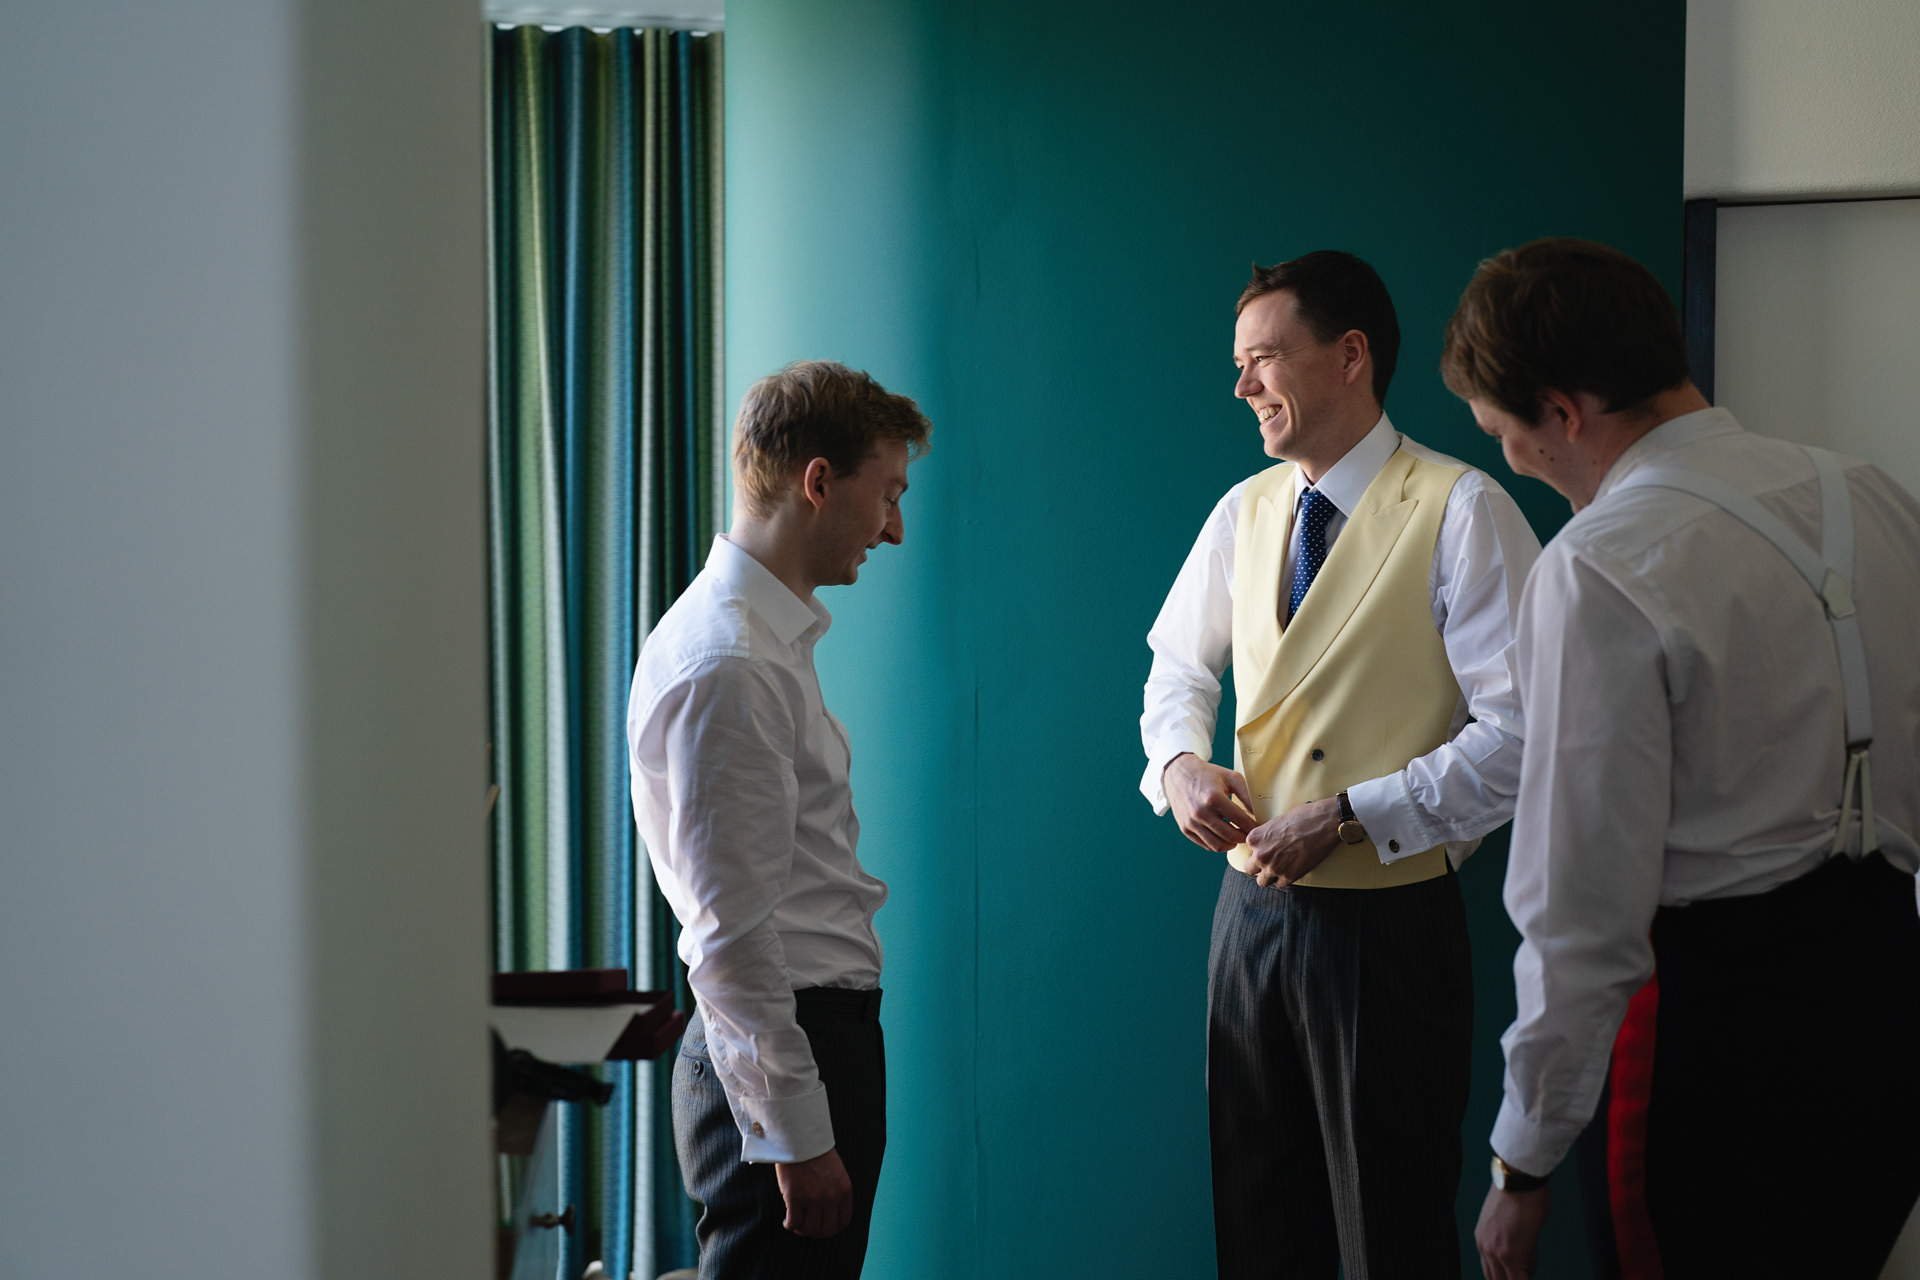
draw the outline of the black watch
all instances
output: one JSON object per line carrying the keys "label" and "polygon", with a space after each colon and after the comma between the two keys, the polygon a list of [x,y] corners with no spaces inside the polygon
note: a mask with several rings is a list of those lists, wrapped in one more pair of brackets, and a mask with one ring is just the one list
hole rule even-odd
{"label": "black watch", "polygon": [[1493,1186],[1504,1192],[1522,1193],[1540,1190],[1548,1185],[1548,1178],[1525,1173],[1507,1164],[1499,1155],[1494,1154],[1491,1162]]}
{"label": "black watch", "polygon": [[1349,799],[1347,792],[1343,790],[1337,796],[1341,818],[1337,831],[1338,836],[1341,841],[1348,844],[1358,844],[1367,840],[1367,834],[1363,825],[1358,821]]}

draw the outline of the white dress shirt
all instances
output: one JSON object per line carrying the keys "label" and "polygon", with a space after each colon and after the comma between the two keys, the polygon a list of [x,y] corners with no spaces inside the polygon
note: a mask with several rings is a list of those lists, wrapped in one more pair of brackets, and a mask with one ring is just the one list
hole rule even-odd
{"label": "white dress shirt", "polygon": [[[1352,808],[1388,862],[1444,844],[1456,867],[1482,836],[1510,818],[1520,775],[1522,722],[1513,667],[1513,623],[1523,583],[1539,551],[1539,542],[1509,495],[1487,475],[1468,468],[1451,490],[1438,535],[1429,581],[1432,615],[1461,691],[1446,743],[1395,773],[1348,788]],[[1183,752],[1210,759],[1223,673],[1231,662],[1235,528],[1245,481],[1223,496],[1205,523],[1147,638],[1155,656],[1146,686],[1142,736],[1148,762],[1140,789],[1159,814],[1168,809],[1161,778],[1167,763]],[[1329,553],[1365,491],[1397,449],[1448,466],[1465,466],[1402,437],[1385,416],[1313,486],[1335,506],[1326,532]],[[1288,601],[1302,523],[1296,517],[1274,603],[1277,611]],[[1297,469],[1294,476],[1295,513],[1306,479]],[[1395,840],[1401,853],[1386,852]]]}
{"label": "white dress shirt", "polygon": [[[1726,411],[1712,408],[1669,420],[1632,445],[1606,474],[1595,499],[1550,543],[1525,588],[1519,637],[1522,699],[1529,728],[1504,901],[1523,938],[1515,963],[1519,1016],[1503,1037],[1507,1063],[1504,1101],[1493,1134],[1493,1149],[1519,1169],[1543,1175],[1556,1166],[1593,1113],[1627,1001],[1655,969],[1649,933],[1656,907],[1769,891],[1819,866],[1836,836],[1845,758],[1844,699],[1833,633],[1819,600],[1784,555],[1741,521],[1698,498],[1668,489],[1618,486],[1637,469],[1654,463],[1708,473],[1749,494],[1817,548],[1822,509],[1812,464],[1795,445],[1746,434]],[[1920,867],[1920,660],[1920,505],[1879,470],[1848,460],[1856,539],[1853,585],[1873,694],[1872,770],[1881,852],[1905,871]]]}
{"label": "white dress shirt", "polygon": [[648,637],[638,661],[627,719],[634,810],[658,883],[682,927],[678,946],[701,1010],[712,1058],[742,1136],[745,1162],[791,1162],[813,1158],[835,1146],[827,1101],[806,1035],[796,1023],[793,990],[810,987],[873,989],[878,983],[883,954],[872,921],[888,892],[856,859],[858,828],[849,785],[850,752],[844,726],[825,709],[813,663],[813,649],[832,621],[818,601],[802,601],[752,557],[723,537],[716,539],[705,567]]}

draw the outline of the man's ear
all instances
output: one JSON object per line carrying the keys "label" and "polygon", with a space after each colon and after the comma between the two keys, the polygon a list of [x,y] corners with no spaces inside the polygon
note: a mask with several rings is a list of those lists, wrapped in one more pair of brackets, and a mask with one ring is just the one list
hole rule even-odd
{"label": "man's ear", "polygon": [[1367,371],[1367,358],[1370,351],[1370,345],[1365,332],[1355,329],[1345,332],[1338,341],[1341,349],[1343,384],[1352,385]]}
{"label": "man's ear", "polygon": [[1571,396],[1557,389],[1547,388],[1540,393],[1540,412],[1535,425],[1552,427],[1570,441],[1591,425],[1591,414],[1582,397]]}
{"label": "man's ear", "polygon": [[828,491],[834,477],[831,463],[825,458],[816,457],[806,463],[801,475],[803,500],[815,513],[824,508]]}

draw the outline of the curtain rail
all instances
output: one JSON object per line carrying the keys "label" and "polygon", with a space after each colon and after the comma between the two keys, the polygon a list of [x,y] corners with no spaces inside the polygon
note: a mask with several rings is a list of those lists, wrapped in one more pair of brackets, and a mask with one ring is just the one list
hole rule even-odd
{"label": "curtain rail", "polygon": [[1902,193],[1855,195],[1823,195],[1813,194],[1770,197],[1765,196],[1716,198],[1718,208],[1765,207],[1792,205],[1883,202],[1892,201],[1913,201],[1920,198],[1920,190]]}
{"label": "curtain rail", "polygon": [[582,27],[605,29],[617,27],[680,30],[700,34],[724,31],[724,0],[656,0],[651,4],[619,4],[577,5],[562,3],[530,3],[511,0],[487,0],[482,9],[487,22],[503,26]]}

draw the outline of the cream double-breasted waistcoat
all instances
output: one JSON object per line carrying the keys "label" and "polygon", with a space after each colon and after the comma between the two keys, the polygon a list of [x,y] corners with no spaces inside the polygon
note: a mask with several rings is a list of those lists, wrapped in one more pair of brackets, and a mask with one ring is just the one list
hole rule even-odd
{"label": "cream double-breasted waistcoat", "polygon": [[[1293,620],[1282,628],[1279,584],[1291,530],[1294,463],[1280,464],[1252,478],[1244,491],[1235,536],[1232,651],[1236,700],[1236,764],[1253,794],[1256,818],[1265,821],[1303,803],[1330,797],[1358,783],[1394,773],[1446,742],[1461,693],[1432,616],[1431,576],[1434,553],[1449,494],[1465,470],[1416,458],[1401,448],[1381,468],[1341,531]],[[1383,864],[1372,840],[1340,847],[1298,883],[1318,888],[1379,888],[1418,882],[1446,872],[1446,851],[1440,846]],[[1243,843],[1227,855],[1236,868],[1246,871],[1249,851]]]}

